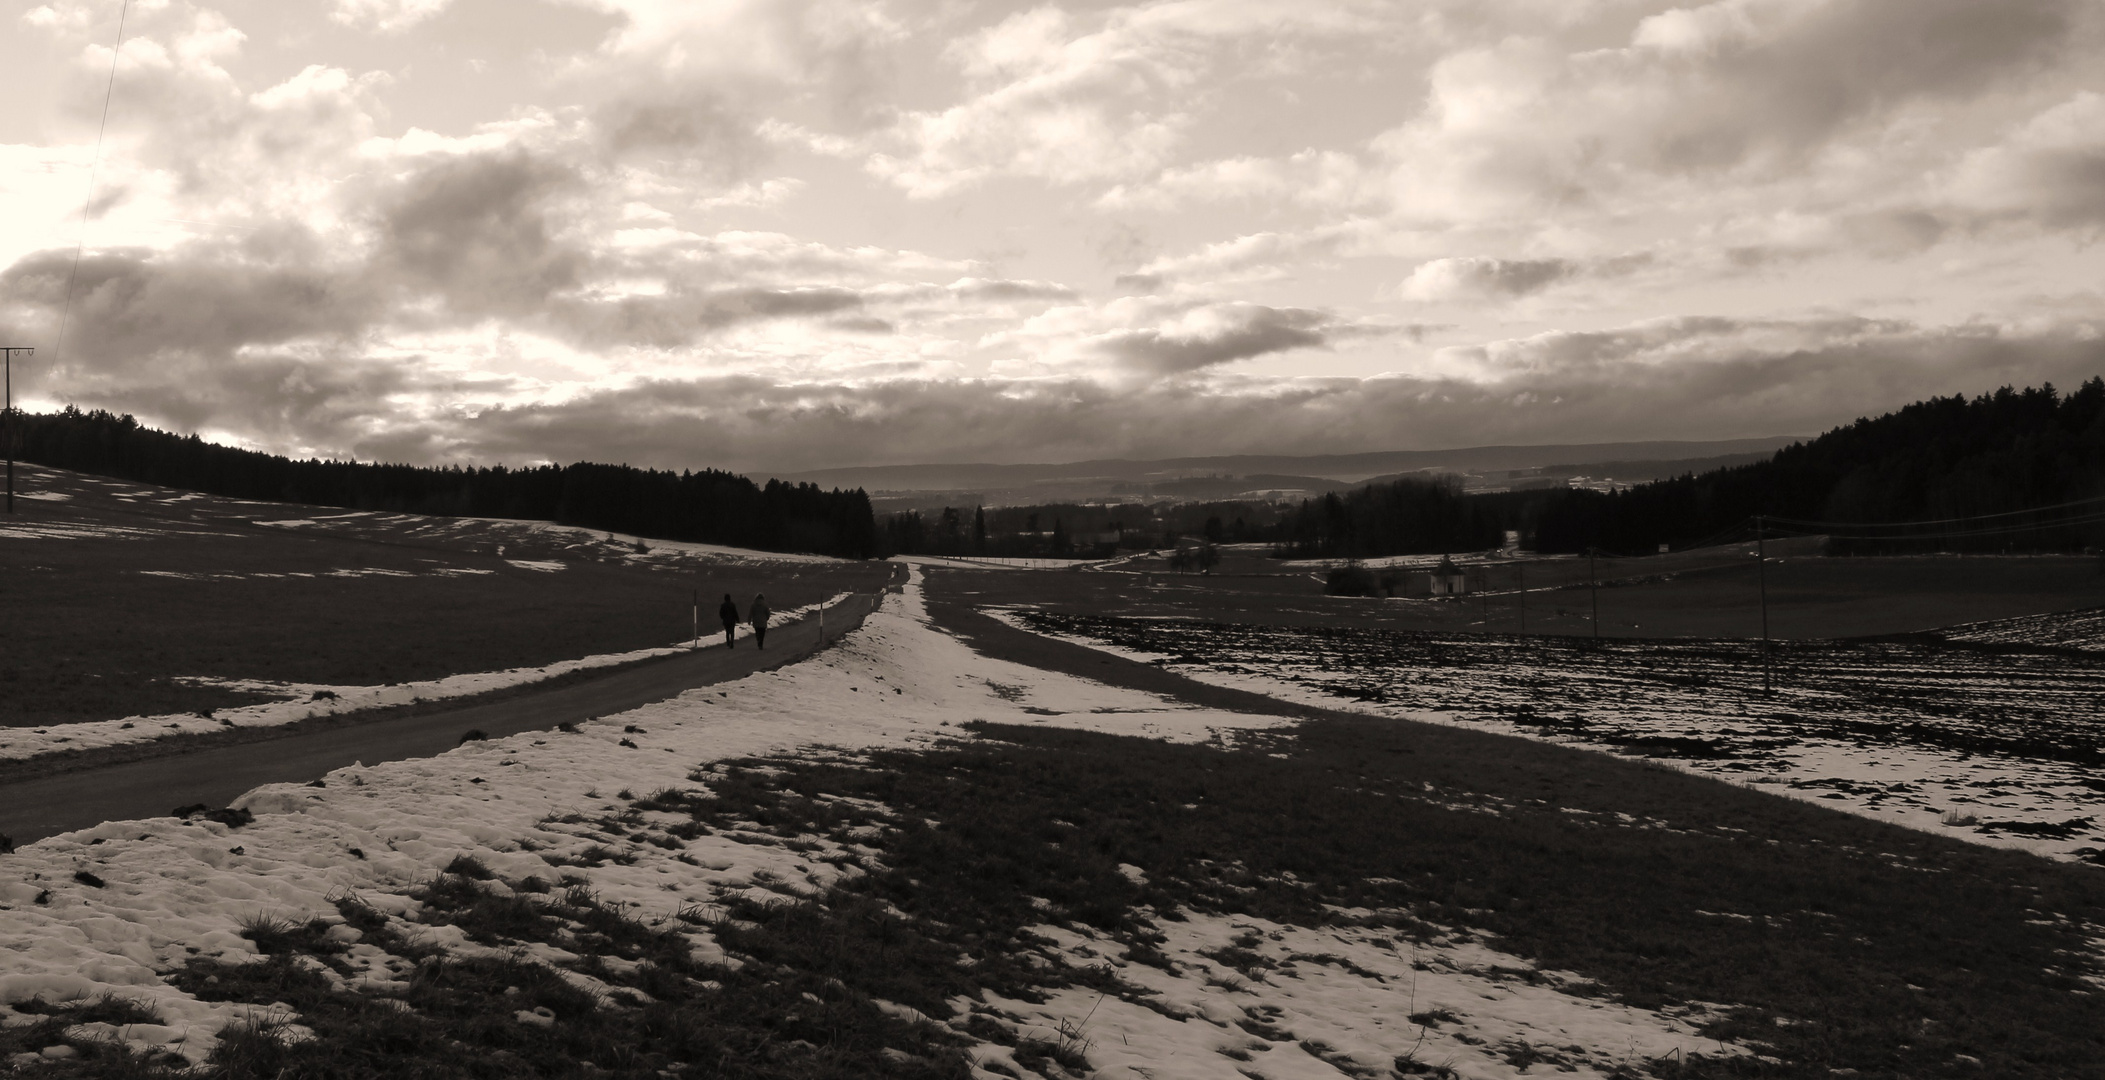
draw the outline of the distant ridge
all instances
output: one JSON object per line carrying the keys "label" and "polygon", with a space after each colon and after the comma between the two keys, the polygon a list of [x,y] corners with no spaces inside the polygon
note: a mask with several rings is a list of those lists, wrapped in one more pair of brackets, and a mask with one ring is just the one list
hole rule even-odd
{"label": "distant ridge", "polygon": [[1509,445],[1325,455],[1237,455],[1151,459],[1099,459],[1067,463],[1027,464],[923,464],[847,467],[782,474],[784,481],[877,491],[927,491],[1005,488],[1080,481],[1149,482],[1208,475],[1312,477],[1351,484],[1391,474],[1437,469],[1460,471],[1539,468],[1593,462],[1631,463],[1687,460],[1772,452],[1803,440],[1799,436],[1707,441],[1655,441],[1579,444]]}

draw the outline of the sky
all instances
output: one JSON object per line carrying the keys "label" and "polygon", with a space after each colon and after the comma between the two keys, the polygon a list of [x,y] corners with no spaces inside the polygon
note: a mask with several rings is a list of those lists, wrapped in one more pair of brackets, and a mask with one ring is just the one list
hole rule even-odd
{"label": "sky", "polygon": [[1233,0],[1044,4],[910,0],[1,0],[0,344],[35,346],[14,368],[20,405],[125,411],[156,425],[278,453],[424,463],[610,462],[779,473],[847,465],[1289,453],[1809,434],[1921,398],[2105,375],[2105,4],[2095,0],[1735,0],[1681,7],[1628,0]]}

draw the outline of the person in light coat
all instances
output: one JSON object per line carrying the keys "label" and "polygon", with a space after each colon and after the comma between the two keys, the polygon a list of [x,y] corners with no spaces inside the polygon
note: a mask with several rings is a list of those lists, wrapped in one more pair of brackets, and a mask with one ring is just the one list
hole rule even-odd
{"label": "person in light coat", "polygon": [[768,619],[771,614],[763,594],[757,594],[749,609],[749,620],[752,625],[757,648],[763,648]]}

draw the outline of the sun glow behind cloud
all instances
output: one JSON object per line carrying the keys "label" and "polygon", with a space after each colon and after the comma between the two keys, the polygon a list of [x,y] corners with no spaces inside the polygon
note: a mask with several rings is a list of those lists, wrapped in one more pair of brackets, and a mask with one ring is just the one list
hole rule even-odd
{"label": "sun glow behind cloud", "polygon": [[1809,431],[1918,397],[2105,373],[2105,248],[2105,19],[2080,0],[1730,0],[1696,5],[1186,0],[1099,7],[813,0],[695,5],[663,0],[238,0],[137,5],[126,34],[93,203],[83,208],[115,7],[61,0],[15,7],[17,33],[68,59],[49,113],[9,118],[51,136],[1,148],[0,319],[11,339],[41,346],[22,381],[28,400],[120,409],[175,427],[229,432],[254,445],[423,461],[591,459],[781,471],[843,463],[1396,448],[1491,442],[1737,436]]}

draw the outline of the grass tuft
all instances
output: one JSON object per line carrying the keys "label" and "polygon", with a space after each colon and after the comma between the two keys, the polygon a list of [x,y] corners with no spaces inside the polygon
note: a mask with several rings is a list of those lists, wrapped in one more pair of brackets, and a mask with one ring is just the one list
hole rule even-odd
{"label": "grass tuft", "polygon": [[486,881],[494,879],[496,875],[479,859],[469,855],[458,855],[442,870],[444,874],[455,875],[480,881]]}
{"label": "grass tuft", "polygon": [[[414,945],[414,927],[390,921],[349,895],[335,900],[340,914],[366,933],[363,941],[415,962],[399,1007],[331,984],[322,967],[349,974],[345,959],[273,926],[291,949],[245,965],[193,959],[170,980],[206,1000],[258,1005],[260,1022],[228,1032],[208,1066],[215,1079],[588,1076],[733,1075],[775,1080],[846,1080],[861,1076],[909,1080],[968,1080],[970,1070],[956,1038],[926,1023],[902,1021],[881,1009],[867,996],[758,962],[729,967],[696,962],[683,931],[653,929],[623,910],[603,904],[582,884],[557,893],[500,897],[475,877],[446,873],[417,892],[419,920],[428,925],[456,925],[502,951],[490,956],[455,957]],[[611,984],[604,995],[585,989],[559,969],[526,959],[525,945],[558,942],[585,955],[571,970]],[[314,1031],[314,1039],[289,1039],[289,1022]],[[617,967],[614,956],[639,962]]]}

